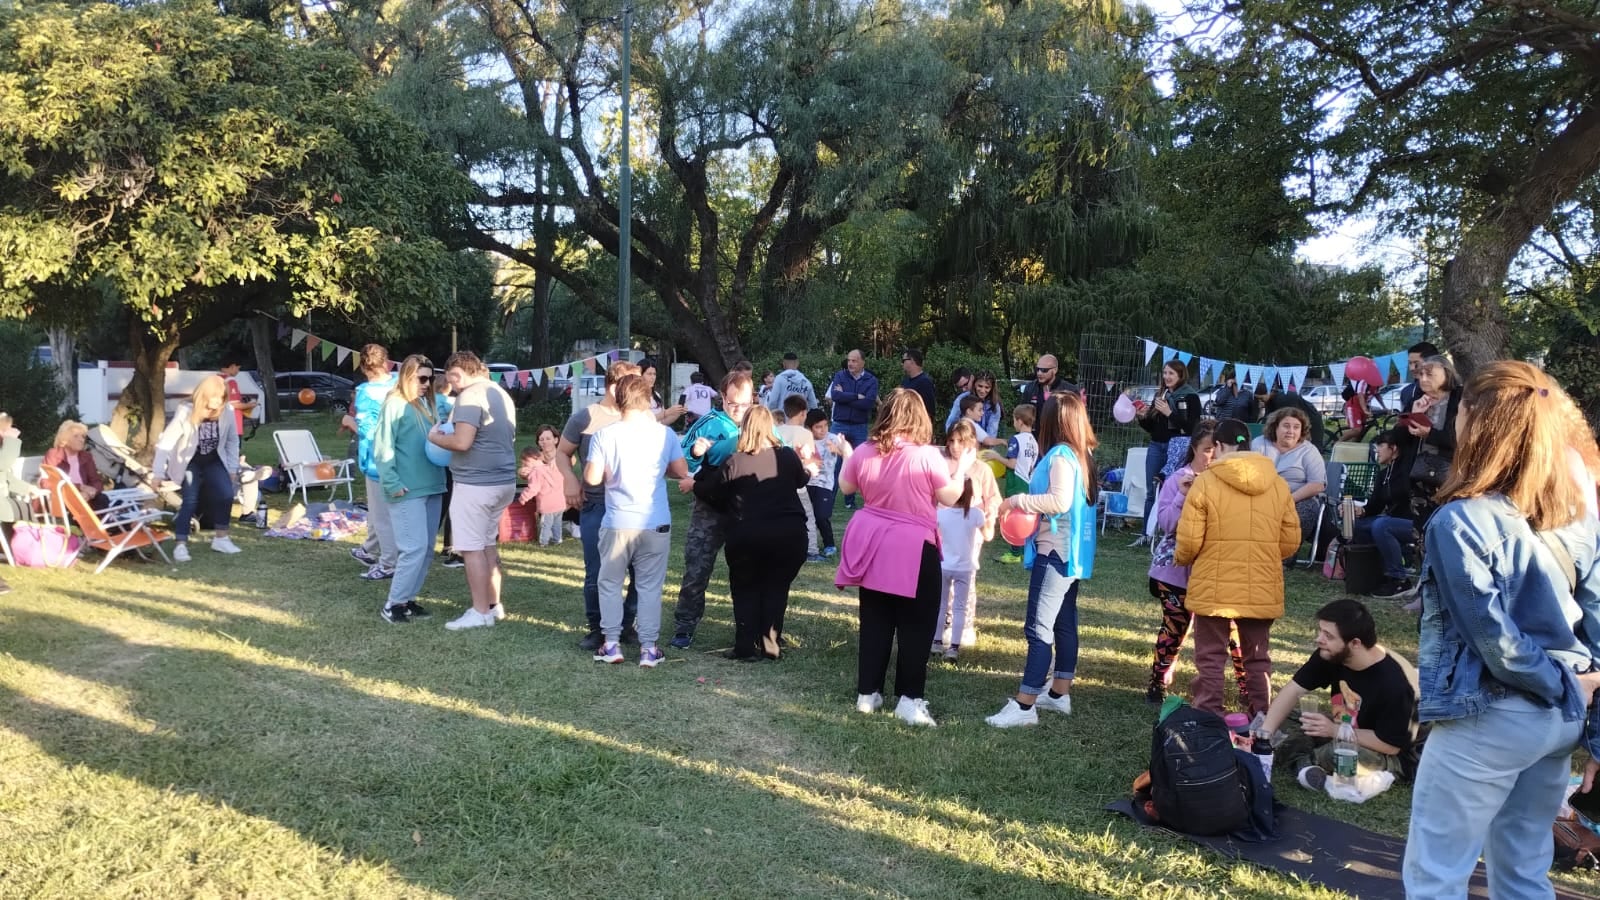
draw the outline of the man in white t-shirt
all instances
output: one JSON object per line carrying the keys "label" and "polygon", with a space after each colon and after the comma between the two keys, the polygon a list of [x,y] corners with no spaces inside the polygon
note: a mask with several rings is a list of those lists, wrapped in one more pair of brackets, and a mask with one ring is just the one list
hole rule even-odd
{"label": "man in white t-shirt", "polygon": [[[785,421],[776,430],[783,443],[795,451],[809,474],[817,474],[818,462],[812,433],[804,424],[808,410],[804,396],[790,394],[784,401]],[[797,493],[806,517],[808,540],[808,561],[820,561],[824,558],[819,554],[818,535],[815,513],[807,490],[803,486]]]}
{"label": "man in white t-shirt", "polygon": [[620,663],[623,659],[620,643],[624,611],[624,578],[631,569],[638,592],[637,629],[641,649],[639,665],[652,669],[665,658],[658,645],[661,623],[661,598],[671,543],[671,517],[665,478],[688,478],[688,468],[676,433],[657,422],[650,408],[650,390],[642,376],[629,375],[616,382],[615,399],[622,412],[620,420],[597,431],[591,440],[583,477],[584,484],[605,489],[605,510],[599,533],[600,569],[598,583],[603,640],[594,657],[597,662]]}

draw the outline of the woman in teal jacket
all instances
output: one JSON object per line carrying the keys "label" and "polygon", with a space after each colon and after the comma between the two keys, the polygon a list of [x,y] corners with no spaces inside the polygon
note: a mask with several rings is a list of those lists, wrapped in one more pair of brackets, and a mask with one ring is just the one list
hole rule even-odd
{"label": "woman in teal jacket", "polygon": [[374,435],[373,458],[388,511],[397,557],[388,599],[380,615],[387,621],[398,625],[430,614],[415,601],[427,574],[430,552],[438,527],[446,485],[445,470],[428,459],[426,436],[436,422],[431,387],[434,369],[428,358],[411,354],[402,364],[396,385],[383,401]]}

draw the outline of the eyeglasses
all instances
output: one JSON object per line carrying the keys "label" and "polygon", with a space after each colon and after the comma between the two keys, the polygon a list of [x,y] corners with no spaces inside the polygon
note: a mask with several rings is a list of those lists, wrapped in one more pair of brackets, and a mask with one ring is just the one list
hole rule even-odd
{"label": "eyeglasses", "polygon": [[1038,374],[1046,374],[1055,370],[1055,367],[1036,367],[1035,371],[1037,375]]}
{"label": "eyeglasses", "polygon": [[416,377],[420,382],[427,383],[431,382],[433,378],[432,374],[428,375],[418,374]]}

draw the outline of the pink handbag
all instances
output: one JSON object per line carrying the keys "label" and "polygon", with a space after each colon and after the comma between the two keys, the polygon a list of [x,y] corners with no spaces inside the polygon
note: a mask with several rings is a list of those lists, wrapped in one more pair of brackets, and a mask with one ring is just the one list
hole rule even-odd
{"label": "pink handbag", "polygon": [[20,565],[36,568],[68,568],[75,562],[82,547],[82,540],[60,525],[44,525],[26,522],[17,522],[14,526],[11,544],[14,557]]}

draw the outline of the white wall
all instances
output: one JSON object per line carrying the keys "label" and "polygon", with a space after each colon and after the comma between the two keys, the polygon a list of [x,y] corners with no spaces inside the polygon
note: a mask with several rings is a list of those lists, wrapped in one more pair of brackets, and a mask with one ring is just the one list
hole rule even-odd
{"label": "white wall", "polygon": [[[81,420],[87,424],[105,424],[110,422],[112,413],[121,395],[134,376],[135,370],[130,367],[110,367],[107,362],[101,361],[93,368],[78,369],[78,408]],[[170,416],[205,377],[216,373],[210,370],[183,370],[170,365],[166,373],[165,388],[167,396],[165,408]],[[256,395],[258,402],[252,418],[260,421],[265,411],[261,388],[249,373],[243,371],[235,378],[242,395]]]}

